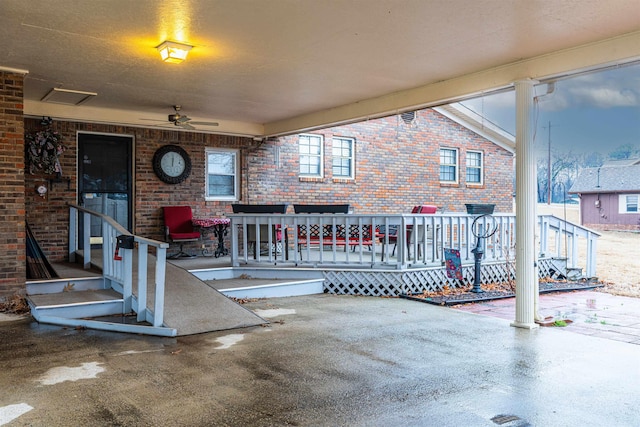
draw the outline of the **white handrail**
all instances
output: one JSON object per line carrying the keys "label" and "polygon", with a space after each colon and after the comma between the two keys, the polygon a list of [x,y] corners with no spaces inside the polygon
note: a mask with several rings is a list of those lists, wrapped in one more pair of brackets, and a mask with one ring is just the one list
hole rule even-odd
{"label": "white handrail", "polygon": [[[583,226],[564,220],[553,215],[539,215],[540,243],[540,254],[546,256],[553,255],[551,256],[567,258],[568,267],[578,267],[581,263],[579,252],[579,239],[584,238],[586,243],[584,263],[585,267],[585,276],[589,278],[596,276],[596,257],[597,239],[602,235]],[[551,242],[555,244],[553,249],[550,246]]]}
{"label": "white handrail", "polygon": [[[164,321],[165,276],[166,264],[166,254],[168,243],[133,235],[109,216],[69,203],[70,212],[69,237],[69,259],[72,263],[79,248],[78,243],[82,235],[84,257],[83,264],[85,269],[90,268],[91,258],[90,230],[92,217],[102,222],[102,270],[105,283],[116,290],[122,293],[124,301],[124,314],[133,311],[137,312],[137,321],[146,321],[157,327],[162,326]],[[155,294],[153,307],[147,307],[148,284],[147,269],[149,251],[150,247],[155,249],[155,275],[154,286]],[[137,249],[118,248],[117,255],[122,259],[115,259],[118,236],[132,236]],[[137,276],[136,281],[137,295],[134,295],[134,262],[137,258]],[[82,230],[79,230],[78,212],[83,213]]]}

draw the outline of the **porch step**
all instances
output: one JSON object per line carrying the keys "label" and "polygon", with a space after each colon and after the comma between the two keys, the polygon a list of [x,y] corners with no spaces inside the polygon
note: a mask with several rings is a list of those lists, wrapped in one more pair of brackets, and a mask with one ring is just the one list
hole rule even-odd
{"label": "porch step", "polygon": [[27,296],[33,318],[40,323],[79,328],[87,328],[99,330],[171,337],[177,336],[177,329],[165,326],[153,326],[146,322],[137,322],[136,317],[133,313],[124,313],[124,300],[119,293],[111,289],[98,289],[96,290],[73,290],[68,292],[35,294]]}
{"label": "porch step", "polygon": [[549,271],[550,275],[552,279],[558,279],[562,280],[567,278],[567,262],[568,262],[567,258],[551,258],[551,265]]}
{"label": "porch step", "polygon": [[583,278],[582,267],[572,267],[568,266],[568,258],[552,258],[551,261],[552,267],[550,270],[551,278],[558,279],[565,279],[574,281]]}
{"label": "porch step", "polygon": [[584,270],[580,267],[567,267],[566,276],[568,280],[574,281],[582,279],[584,277],[583,274],[582,270]]}
{"label": "porch step", "polygon": [[229,279],[225,280],[209,281],[205,283],[213,286],[226,296],[236,298],[262,298],[285,297],[318,294],[323,293],[323,285],[324,279],[299,280],[257,279]]}
{"label": "porch step", "polygon": [[110,289],[98,289],[96,290],[69,290],[68,292],[50,293],[28,295],[27,300],[31,308],[32,315],[38,322],[43,317],[56,317],[72,319],[120,314],[124,313],[124,300],[120,294]]}
{"label": "porch step", "polygon": [[234,268],[191,269],[190,273],[224,295],[235,298],[264,298],[298,296],[324,293],[324,276],[322,272],[310,270],[303,271],[299,269],[240,268]]}
{"label": "porch step", "polygon": [[101,277],[87,277],[83,278],[75,278],[71,279],[67,278],[61,279],[52,279],[26,282],[26,291],[28,295],[47,294],[52,294],[73,291],[102,290],[106,288],[104,279]]}

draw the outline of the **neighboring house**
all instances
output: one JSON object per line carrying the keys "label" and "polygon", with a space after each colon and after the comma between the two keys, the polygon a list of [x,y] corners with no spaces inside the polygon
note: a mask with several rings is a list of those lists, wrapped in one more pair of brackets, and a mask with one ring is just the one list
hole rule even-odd
{"label": "neighboring house", "polygon": [[580,198],[581,221],[584,226],[602,229],[633,230],[640,229],[640,159],[608,163],[598,168],[589,168],[582,171],[568,193],[578,194]]}

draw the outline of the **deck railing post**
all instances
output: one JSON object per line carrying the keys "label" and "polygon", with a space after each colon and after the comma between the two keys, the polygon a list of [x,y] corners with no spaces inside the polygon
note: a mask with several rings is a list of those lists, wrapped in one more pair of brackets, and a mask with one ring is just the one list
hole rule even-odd
{"label": "deck railing post", "polygon": [[138,296],[136,313],[137,311],[137,321],[141,321],[146,320],[147,306],[147,282],[148,278],[147,276],[148,254],[148,244],[144,242],[140,242],[138,245],[138,271],[137,284]]}
{"label": "deck railing post", "polygon": [[133,288],[132,284],[133,280],[132,276],[133,274],[133,249],[119,249],[122,254],[122,262],[124,263],[123,270],[123,287],[124,309],[124,313],[129,313],[132,309],[132,302]]}
{"label": "deck railing post", "polygon": [[589,232],[586,237],[587,241],[586,267],[586,274],[587,278],[591,278],[596,277],[596,257],[597,241],[597,237],[593,233]]}
{"label": "deck railing post", "polygon": [[163,325],[165,284],[166,264],[166,248],[159,247],[157,250],[157,259],[155,273],[155,288],[154,309],[153,311],[154,315],[152,323],[154,327],[159,327]]}
{"label": "deck railing post", "polygon": [[69,227],[68,250],[68,261],[75,264],[76,258],[76,253],[78,249],[78,212],[76,208],[70,205],[69,214]]}
{"label": "deck railing post", "polygon": [[90,269],[91,255],[91,246],[90,242],[91,232],[90,234],[91,226],[91,214],[87,212],[83,212],[83,269]]}

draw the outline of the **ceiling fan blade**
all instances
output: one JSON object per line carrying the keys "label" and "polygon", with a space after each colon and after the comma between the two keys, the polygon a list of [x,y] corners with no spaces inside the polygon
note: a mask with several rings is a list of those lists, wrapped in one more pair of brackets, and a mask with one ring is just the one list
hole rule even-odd
{"label": "ceiling fan blade", "polygon": [[190,124],[194,125],[213,126],[217,126],[220,124],[216,122],[192,121],[191,121]]}
{"label": "ceiling fan blade", "polygon": [[155,127],[166,128],[170,127],[174,127],[175,125],[174,123],[170,123],[166,122],[168,123],[163,123],[152,125]]}
{"label": "ceiling fan blade", "polygon": [[189,117],[185,116],[177,116],[175,120],[175,122],[180,123],[185,123],[191,120]]}
{"label": "ceiling fan blade", "polygon": [[184,129],[195,130],[196,128],[192,126],[188,123],[182,123],[176,122],[176,125]]}

